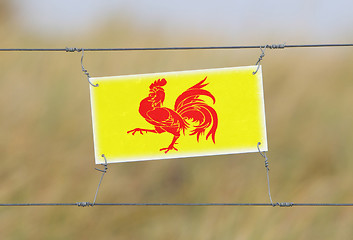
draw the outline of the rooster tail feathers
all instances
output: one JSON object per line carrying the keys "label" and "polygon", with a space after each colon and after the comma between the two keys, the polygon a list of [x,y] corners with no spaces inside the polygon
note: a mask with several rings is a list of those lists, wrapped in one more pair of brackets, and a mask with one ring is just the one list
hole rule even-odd
{"label": "rooster tail feathers", "polygon": [[[195,111],[200,114],[198,115],[192,113],[196,113],[190,111],[189,113],[184,115],[193,115],[196,117],[189,116],[188,118],[192,119],[194,122],[198,122],[199,124],[195,126],[194,125],[194,130],[191,131],[190,135],[196,135],[197,139],[197,141],[199,141],[200,135],[204,135],[206,130],[206,129],[210,128],[206,136],[206,140],[211,136],[213,142],[215,143],[215,136],[218,124],[218,117],[216,112],[212,107],[205,104],[202,104],[197,107],[194,111]],[[196,118],[199,117],[201,118]]]}
{"label": "rooster tail feathers", "polygon": [[176,111],[178,111],[178,109],[184,108],[182,107],[186,104],[195,102],[201,96],[205,96],[209,97],[213,100],[213,104],[215,104],[215,98],[209,91],[202,89],[204,87],[208,85],[208,83],[204,84],[204,83],[207,78],[206,76],[206,78],[195,85],[191,87],[181,94],[177,99],[174,107]]}
{"label": "rooster tail feathers", "polygon": [[187,103],[192,103],[196,102],[199,97],[202,96],[206,96],[210,97],[213,101],[213,104],[215,104],[215,98],[209,91],[202,89],[188,89],[188,90],[182,93],[177,99],[174,107],[177,112],[179,108],[180,109],[184,107],[182,106],[189,104]]}
{"label": "rooster tail feathers", "polygon": [[205,134],[205,132],[209,127],[210,129],[206,136],[206,140],[211,136],[213,142],[215,143],[215,134],[217,129],[218,123],[218,117],[216,111],[210,106],[202,99],[200,99],[200,96],[205,96],[210,97],[213,101],[213,105],[215,102],[215,98],[209,91],[202,89],[204,87],[208,85],[208,83],[204,83],[207,77],[195,85],[188,89],[180,95],[177,99],[175,103],[175,111],[181,115],[183,119],[190,119],[197,124],[191,132],[190,135],[196,135],[198,142],[201,135]]}
{"label": "rooster tail feathers", "polygon": [[215,142],[215,134],[217,129],[218,123],[218,118],[217,114],[213,108],[209,107],[210,108],[211,116],[212,114],[212,119],[213,123],[211,128],[206,137],[206,141],[210,135],[214,144]]}
{"label": "rooster tail feathers", "polygon": [[207,78],[207,75],[204,80],[201,81],[192,87],[188,89],[198,88],[199,88],[199,89],[204,87],[208,85],[210,83],[203,84]]}

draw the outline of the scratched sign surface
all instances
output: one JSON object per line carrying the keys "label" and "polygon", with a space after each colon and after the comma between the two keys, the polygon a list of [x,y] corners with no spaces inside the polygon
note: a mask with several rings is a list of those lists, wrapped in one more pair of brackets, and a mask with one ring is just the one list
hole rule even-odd
{"label": "scratched sign surface", "polygon": [[108,77],[90,78],[93,84],[99,84],[98,88],[90,86],[95,156],[96,164],[105,163],[102,154],[106,156],[108,163],[189,157],[200,156],[253,152],[257,151],[257,143],[261,141],[261,150],[267,151],[267,144],[262,75],[261,69],[253,76],[256,66],[244,67],[200,70]]}

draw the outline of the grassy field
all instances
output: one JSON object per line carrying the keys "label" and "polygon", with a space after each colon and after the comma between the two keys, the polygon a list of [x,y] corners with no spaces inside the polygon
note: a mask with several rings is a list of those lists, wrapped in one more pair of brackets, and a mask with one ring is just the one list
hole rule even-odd
{"label": "grassy field", "polygon": [[[81,70],[79,53],[12,53],[0,52],[1,75],[0,82],[0,139],[1,165],[0,175],[1,185],[0,195],[1,203],[52,202],[69,202],[92,201],[101,174],[94,170],[93,147],[88,84]],[[353,48],[331,48],[327,49],[302,49],[268,50],[263,61],[263,69],[272,195],[275,202],[319,202],[340,203],[353,202],[353,165],[351,147],[353,143],[353,94]],[[305,207],[286,208],[258,207],[97,207],[89,208],[67,207],[0,207],[0,239],[350,239],[353,234],[353,216],[351,208]],[[263,158],[258,153],[239,155],[115,164],[111,165],[103,181],[97,202],[269,202]],[[209,51],[86,53],[84,63],[91,76],[103,76],[252,65],[257,61],[261,50]],[[112,30],[109,26],[94,33],[96,37],[86,36],[68,41],[47,37],[46,39],[18,31],[3,22],[0,26],[2,41],[1,47],[116,47],[171,46],[170,42],[157,29],[154,33],[142,32],[132,26]],[[176,45],[218,45],[216,38],[205,40],[205,36],[180,37]]]}

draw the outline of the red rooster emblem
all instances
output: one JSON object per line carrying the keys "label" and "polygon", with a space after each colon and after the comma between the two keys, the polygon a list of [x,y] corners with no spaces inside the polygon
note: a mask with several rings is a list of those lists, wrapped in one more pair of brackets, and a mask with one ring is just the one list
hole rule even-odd
{"label": "red rooster emblem", "polygon": [[174,110],[162,106],[165,98],[165,93],[163,88],[168,82],[164,79],[159,79],[150,85],[149,96],[145,98],[140,102],[139,112],[143,118],[144,117],[147,122],[155,126],[153,130],[148,129],[136,128],[127,132],[133,135],[137,132],[143,133],[144,132],[161,133],[168,132],[174,135],[173,139],[171,143],[168,147],[159,149],[166,153],[171,150],[179,151],[175,147],[177,139],[181,136],[181,131],[185,136],[185,130],[191,126],[186,120],[191,120],[195,125],[189,135],[196,135],[198,141],[199,141],[199,137],[205,133],[206,129],[210,128],[206,136],[206,140],[211,136],[213,142],[215,143],[215,135],[218,123],[217,112],[202,99],[199,98],[202,96],[206,96],[212,99],[215,105],[215,97],[208,91],[203,88],[209,84],[205,82],[206,78],[188,89],[177,98],[175,103]]}

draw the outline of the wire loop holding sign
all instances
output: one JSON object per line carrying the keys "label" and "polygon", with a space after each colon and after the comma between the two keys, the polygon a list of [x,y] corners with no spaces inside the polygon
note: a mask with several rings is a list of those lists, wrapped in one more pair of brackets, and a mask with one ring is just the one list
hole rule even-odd
{"label": "wire loop holding sign", "polygon": [[95,204],[99,189],[104,176],[107,171],[108,167],[107,167],[108,165],[107,160],[104,154],[102,154],[103,159],[104,157],[105,163],[101,165],[104,165],[104,169],[102,170],[103,169],[94,168],[98,171],[102,172],[102,175],[100,181],[98,185],[94,199],[94,200],[91,206],[94,206]]}
{"label": "wire loop holding sign", "polygon": [[260,49],[262,53],[261,54],[258,60],[255,65],[257,65],[257,67],[256,71],[253,72],[253,75],[255,75],[258,71],[260,67],[260,63],[265,55],[265,51],[268,46],[269,45],[265,45],[264,49],[263,50],[261,46],[260,45]]}
{"label": "wire loop holding sign", "polygon": [[270,187],[269,172],[270,168],[269,170],[269,164],[268,159],[265,152],[261,152],[261,151],[259,147],[261,144],[261,142],[258,142],[257,147],[259,152],[264,159],[265,157],[265,165],[267,176],[268,192],[269,197],[270,201],[273,206],[276,206],[276,204],[274,204],[272,200]]}
{"label": "wire loop holding sign", "polygon": [[93,84],[90,80],[90,76],[87,70],[84,68],[83,63],[84,54],[84,50],[83,48],[79,50],[78,50],[74,48],[73,47],[73,51],[77,50],[78,51],[82,51],[81,62],[81,67],[83,72],[87,77],[87,79],[90,85],[92,85],[93,87],[97,87],[99,86],[98,82],[97,84]]}

